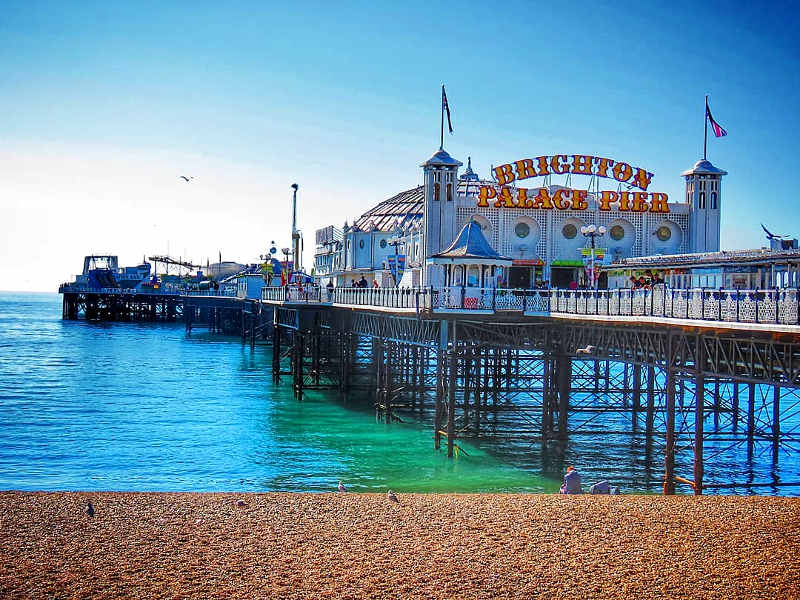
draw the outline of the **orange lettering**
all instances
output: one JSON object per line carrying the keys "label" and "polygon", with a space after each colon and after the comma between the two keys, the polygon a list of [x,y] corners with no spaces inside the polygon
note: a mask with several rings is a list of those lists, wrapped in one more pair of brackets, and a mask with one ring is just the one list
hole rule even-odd
{"label": "orange lettering", "polygon": [[553,205],[547,188],[542,187],[538,189],[537,197],[532,201],[532,208],[553,209]]}
{"label": "orange lettering", "polygon": [[[552,157],[551,156],[550,165],[554,174],[561,174],[569,172],[569,166],[568,159],[567,155],[556,155]],[[564,161],[560,164],[559,161]]]}
{"label": "orange lettering", "polygon": [[514,203],[514,199],[510,188],[505,186],[500,189],[500,193],[495,202],[494,206],[498,208],[502,207],[507,208],[515,208],[516,204]]}
{"label": "orange lettering", "polygon": [[592,164],[594,157],[586,155],[572,155],[573,159],[572,168],[572,174],[581,174],[592,175]]}
{"label": "orange lettering", "polygon": [[648,192],[633,192],[633,205],[632,210],[635,212],[645,212],[648,210],[649,206],[647,202]]}
{"label": "orange lettering", "polygon": [[494,187],[485,185],[479,187],[479,192],[477,206],[480,207],[488,207],[488,200],[496,198],[496,191]]}
{"label": "orange lettering", "polygon": [[497,179],[497,183],[500,185],[504,185],[510,182],[514,181],[515,177],[511,164],[505,164],[494,168],[495,175]]}
{"label": "orange lettering", "polygon": [[532,202],[527,196],[528,189],[524,188],[518,188],[517,203],[518,208],[531,208]]}
{"label": "orange lettering", "polygon": [[597,163],[597,175],[604,177],[608,177],[607,171],[609,167],[614,165],[615,161],[606,158],[596,157],[595,160]]}
{"label": "orange lettering", "polygon": [[545,176],[549,174],[548,165],[549,167],[548,160],[548,156],[539,156],[536,160],[538,161],[539,175]]}
{"label": "orange lettering", "polygon": [[588,192],[587,190],[572,190],[572,210],[584,210],[588,208],[588,204],[586,199]]}
{"label": "orange lettering", "polygon": [[668,200],[668,195],[665,193],[652,193],[651,196],[650,212],[663,213],[669,213]]}
{"label": "orange lettering", "polygon": [[650,183],[654,173],[650,173],[638,167],[634,179],[635,183],[633,184],[641,189],[646,191]]}
{"label": "orange lettering", "polygon": [[623,182],[627,181],[632,176],[632,170],[631,166],[626,163],[616,163],[613,169],[613,177],[617,180]]}
{"label": "orange lettering", "polygon": [[606,211],[611,210],[610,204],[619,201],[619,193],[612,191],[601,191],[600,197],[599,210]]}
{"label": "orange lettering", "polygon": [[524,159],[515,162],[516,167],[517,171],[517,179],[520,180],[528,178],[538,176],[534,168],[532,159]]}
{"label": "orange lettering", "polygon": [[630,204],[630,192],[621,192],[620,197],[620,202],[619,211],[631,211]]}
{"label": "orange lettering", "polygon": [[568,200],[564,198],[564,195],[569,193],[572,190],[564,189],[558,189],[555,193],[552,198],[553,205],[560,210],[566,210],[570,208],[570,205]]}

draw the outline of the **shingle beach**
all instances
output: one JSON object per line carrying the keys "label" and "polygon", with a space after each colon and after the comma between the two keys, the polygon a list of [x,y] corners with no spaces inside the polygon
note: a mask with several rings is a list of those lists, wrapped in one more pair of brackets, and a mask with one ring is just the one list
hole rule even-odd
{"label": "shingle beach", "polygon": [[[399,506],[376,494],[49,493],[0,492],[0,597],[5,598],[494,598],[634,598],[638,597],[733,598],[800,598],[800,499],[768,497],[710,497],[400,494]],[[84,512],[89,498],[97,511],[93,519]]]}

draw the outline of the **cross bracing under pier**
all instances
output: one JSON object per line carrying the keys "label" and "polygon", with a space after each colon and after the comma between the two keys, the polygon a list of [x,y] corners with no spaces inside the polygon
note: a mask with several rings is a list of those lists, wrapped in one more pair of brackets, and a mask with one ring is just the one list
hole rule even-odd
{"label": "cross bracing under pier", "polygon": [[[660,475],[648,467],[648,480],[670,494],[677,489],[751,489],[747,486],[793,484],[787,479],[769,478],[769,467],[800,451],[800,394],[797,389],[800,346],[791,336],[624,323],[619,325],[507,315],[469,315],[460,318],[410,315],[328,306],[277,307],[275,321],[295,350],[290,354],[296,394],[323,386],[338,388],[345,397],[355,391],[370,395],[378,417],[385,421],[416,419],[433,424],[434,446],[455,457],[459,450],[458,439],[482,440],[505,439],[526,447],[563,446],[565,454],[576,440],[618,436],[641,448],[642,460],[663,465]],[[743,463],[742,481],[719,480],[715,475],[714,464]],[[699,409],[696,389],[704,390]],[[312,358],[317,351],[325,360]]]}

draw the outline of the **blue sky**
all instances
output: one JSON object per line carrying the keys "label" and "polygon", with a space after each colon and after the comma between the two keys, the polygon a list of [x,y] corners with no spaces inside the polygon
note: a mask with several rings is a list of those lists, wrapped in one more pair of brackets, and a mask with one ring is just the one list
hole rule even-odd
{"label": "blue sky", "polygon": [[[0,17],[0,229],[0,289],[51,290],[79,270],[86,252],[111,252],[130,265],[146,254],[169,252],[203,262],[221,251],[224,258],[253,262],[273,238],[282,246],[288,240],[292,181],[301,184],[299,217],[306,236],[306,262],[310,261],[314,228],[351,219],[374,204],[421,181],[419,164],[438,148],[440,85],[446,83],[456,132],[444,141],[448,150],[486,176],[490,165],[543,154],[591,154],[623,160],[655,172],[652,190],[667,192],[674,202],[683,197],[681,173],[702,155],[704,94],[729,137],[709,140],[709,159],[729,172],[723,187],[723,248],[763,246],[759,221],[780,233],[800,235],[800,219],[795,208],[794,143],[798,129],[798,20],[793,5],[671,3],[667,6],[637,3],[501,4],[426,2],[390,3],[147,3],[73,3],[5,2]],[[198,177],[190,185],[178,183],[183,172]]]}

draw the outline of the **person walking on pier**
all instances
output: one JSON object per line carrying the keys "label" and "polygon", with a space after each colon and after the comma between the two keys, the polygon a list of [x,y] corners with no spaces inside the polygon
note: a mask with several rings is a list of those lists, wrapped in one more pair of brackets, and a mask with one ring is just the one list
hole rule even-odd
{"label": "person walking on pier", "polygon": [[581,478],[577,470],[572,466],[568,466],[564,479],[564,483],[560,489],[560,494],[583,494]]}

